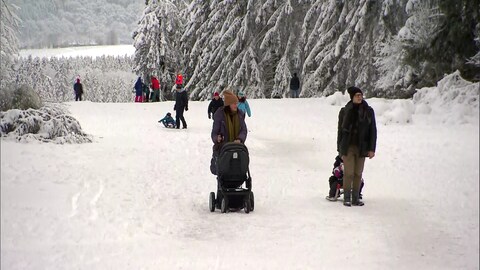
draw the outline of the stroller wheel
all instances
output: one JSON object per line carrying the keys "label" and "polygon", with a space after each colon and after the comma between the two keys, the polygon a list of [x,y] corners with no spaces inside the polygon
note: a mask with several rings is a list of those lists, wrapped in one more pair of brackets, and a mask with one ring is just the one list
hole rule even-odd
{"label": "stroller wheel", "polygon": [[250,195],[250,211],[254,211],[254,194],[251,190]]}
{"label": "stroller wheel", "polygon": [[222,198],[221,205],[221,213],[226,213],[227,211],[228,206],[228,202],[226,198],[224,198],[226,197]]}
{"label": "stroller wheel", "polygon": [[210,212],[214,212],[215,210],[215,194],[214,192],[210,192],[209,201],[209,206]]}
{"label": "stroller wheel", "polygon": [[250,212],[251,208],[251,202],[250,198],[246,198],[244,201],[244,209],[245,213],[249,214],[248,213]]}

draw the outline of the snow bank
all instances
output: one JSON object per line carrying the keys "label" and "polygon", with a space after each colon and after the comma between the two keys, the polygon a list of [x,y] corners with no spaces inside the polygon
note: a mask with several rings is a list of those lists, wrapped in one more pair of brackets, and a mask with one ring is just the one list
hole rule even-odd
{"label": "snow bank", "polygon": [[368,100],[369,104],[374,108],[377,120],[377,124],[381,124],[385,125],[394,123],[397,124],[407,124],[412,123],[413,119],[413,115],[415,111],[415,108],[412,100],[407,99],[403,99],[389,100],[373,98]]}
{"label": "snow bank", "polygon": [[15,109],[9,110],[5,112],[0,112],[0,135],[21,142],[39,141],[46,142],[51,142],[59,144],[70,143],[81,143],[92,142],[91,137],[82,131],[80,124],[75,118],[65,114],[64,110],[58,106],[44,106],[38,110],[32,109],[23,110]]}
{"label": "snow bank", "polygon": [[460,76],[460,72],[458,71],[446,76],[438,82],[437,87],[434,87],[418,89],[416,94],[412,97],[415,105],[415,114],[424,115],[431,115],[442,123],[449,124],[455,124],[478,123],[479,119],[479,105],[480,83],[473,83],[466,81]]}
{"label": "snow bank", "polygon": [[[372,98],[370,99],[366,99],[367,103],[374,108],[377,122],[377,124],[381,124],[385,125],[393,123],[402,124],[407,124],[412,122],[412,116],[415,111],[414,105],[411,100],[406,100],[400,99],[396,100],[392,100],[380,98]],[[342,106],[349,102],[350,98],[348,93],[343,94],[340,92],[335,92],[335,93],[325,98],[325,101],[329,104],[335,106]]]}
{"label": "snow bank", "polygon": [[[400,99],[392,100],[380,98],[365,99],[374,109],[378,125],[399,124],[409,124],[419,119],[426,120],[426,124],[436,122],[450,125],[455,124],[475,124],[479,122],[479,105],[480,83],[474,83],[464,80],[460,75],[460,71],[457,71],[446,76],[437,83],[437,87],[431,87],[418,89],[412,99]],[[333,106],[342,106],[350,100],[348,93],[335,92],[333,95],[326,97],[326,102]]]}
{"label": "snow bank", "polygon": [[329,96],[328,95],[325,99],[328,104],[335,106],[342,106],[346,104],[350,99],[348,94],[345,91],[345,94],[343,94],[339,91],[338,91],[333,94]]}

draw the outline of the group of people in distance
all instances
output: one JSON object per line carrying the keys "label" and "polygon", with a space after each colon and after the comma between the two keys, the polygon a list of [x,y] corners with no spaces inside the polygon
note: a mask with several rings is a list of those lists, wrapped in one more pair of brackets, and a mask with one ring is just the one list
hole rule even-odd
{"label": "group of people in distance", "polygon": [[160,88],[161,90],[159,79],[155,76],[151,76],[150,81],[150,86],[149,86],[143,82],[142,78],[139,76],[134,86],[135,100],[135,102],[156,102],[160,101]]}

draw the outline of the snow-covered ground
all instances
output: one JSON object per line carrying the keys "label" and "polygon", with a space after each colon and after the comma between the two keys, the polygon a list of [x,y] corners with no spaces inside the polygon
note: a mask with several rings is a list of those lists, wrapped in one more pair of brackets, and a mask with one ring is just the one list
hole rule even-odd
{"label": "snow-covered ground", "polygon": [[247,215],[243,211],[224,214],[208,211],[208,194],[216,188],[215,177],[208,172],[212,145],[210,138],[211,120],[207,118],[207,102],[191,102],[186,114],[188,130],[164,129],[157,121],[173,109],[173,102],[108,104],[85,101],[65,103],[66,107],[82,126],[83,130],[94,138],[94,142],[81,144],[19,143],[7,136],[1,139],[1,269],[370,269],[479,269],[479,135],[478,84],[465,86],[457,82],[460,94],[448,98],[455,76],[433,88],[421,90],[415,100],[397,100],[371,99],[367,100],[376,111],[378,132],[376,157],[366,161],[364,197],[365,206],[346,208],[339,202],[327,202],[328,181],[336,153],[336,130],[338,111],[349,99],[339,93],[326,98],[309,99],[249,100],[253,115],[247,121],[249,132],[246,144],[249,148],[256,210]]}
{"label": "snow-covered ground", "polygon": [[87,56],[96,57],[105,55],[118,56],[122,56],[126,55],[130,56],[134,54],[135,48],[131,45],[109,45],[105,46],[83,46],[63,48],[45,49],[28,49],[20,50],[19,54],[22,57],[26,57],[30,56],[35,57],[67,57]]}

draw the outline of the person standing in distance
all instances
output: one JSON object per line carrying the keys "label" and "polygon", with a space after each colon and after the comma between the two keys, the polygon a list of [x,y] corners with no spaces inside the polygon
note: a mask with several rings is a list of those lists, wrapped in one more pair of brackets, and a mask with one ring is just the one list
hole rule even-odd
{"label": "person standing in distance", "polygon": [[74,85],[75,101],[82,101],[83,90],[83,86],[80,82],[80,80],[81,79],[77,78],[76,83]]}
{"label": "person standing in distance", "polygon": [[224,106],[224,102],[223,101],[220,97],[218,92],[214,92],[213,97],[208,107],[208,117],[210,120],[215,113],[217,109],[222,107]]}
{"label": "person standing in distance", "polygon": [[187,124],[183,115],[184,111],[188,111],[188,96],[187,92],[185,88],[178,88],[176,89],[175,98],[175,102],[174,109],[176,112],[176,129],[180,129],[180,120],[182,123],[183,127],[181,128],[186,129],[187,129]]}
{"label": "person standing in distance", "polygon": [[349,206],[353,205],[362,206],[365,204],[359,199],[359,192],[365,160],[365,157],[372,158],[375,156],[377,133],[375,117],[374,111],[363,98],[363,91],[357,87],[353,86],[347,89],[351,100],[340,110],[338,118],[337,149],[344,163],[344,175],[343,179],[344,195],[344,205]]}
{"label": "person standing in distance", "polygon": [[297,78],[297,73],[294,73],[293,76],[290,81],[290,84],[291,98],[297,98],[299,97],[300,81],[298,77]]}

